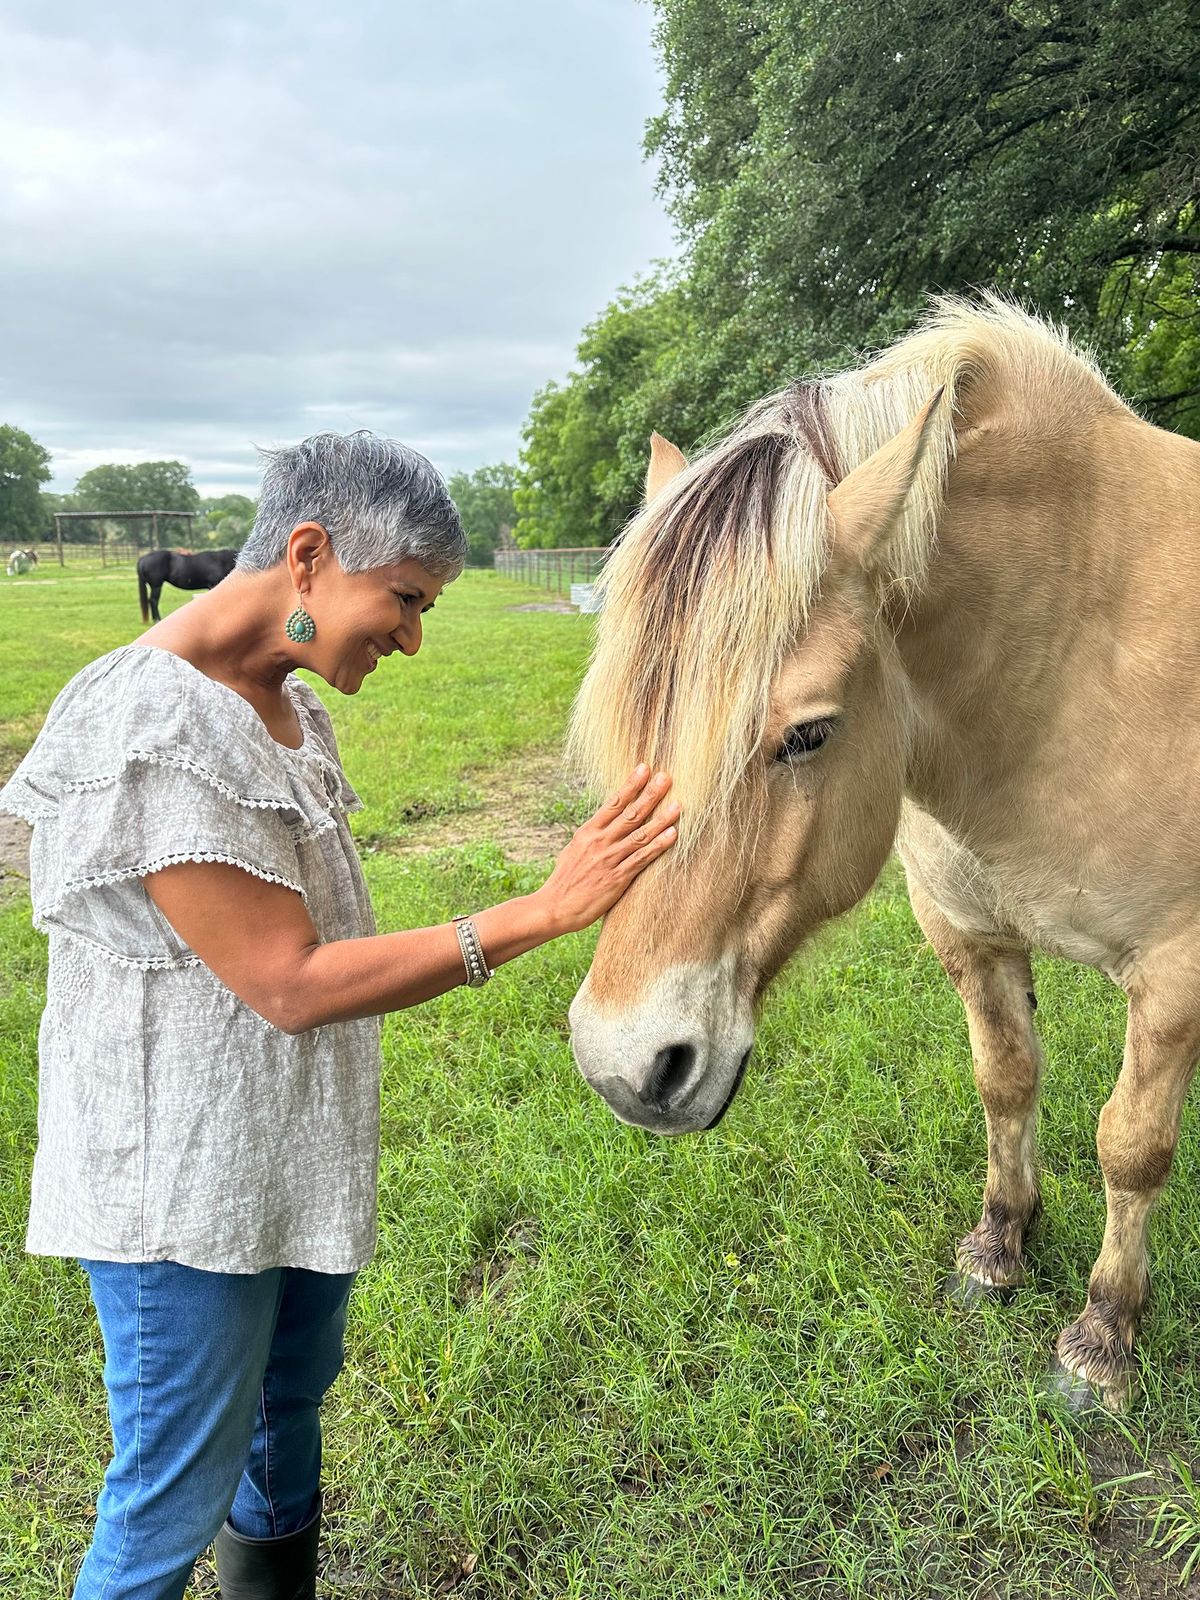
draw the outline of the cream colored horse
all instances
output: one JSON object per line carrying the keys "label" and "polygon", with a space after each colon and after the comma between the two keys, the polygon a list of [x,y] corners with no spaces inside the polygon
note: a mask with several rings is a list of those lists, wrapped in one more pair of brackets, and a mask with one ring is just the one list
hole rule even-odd
{"label": "cream colored horse", "polygon": [[923,328],[864,369],[764,399],[717,447],[691,464],[662,439],[653,443],[645,506],[610,561],[596,653],[575,712],[574,747],[591,779],[609,788],[640,757],[672,770],[685,813],[680,845],[637,880],[609,918],[570,1017],[580,1070],[623,1120],[667,1134],[710,1128],[725,1112],[747,1067],[757,1002],[772,977],[811,930],[864,895],[896,841],[917,918],[963,1000],[987,1126],[988,1171],[981,1222],[958,1246],[959,1281],[976,1292],[1020,1283],[1024,1235],[1039,1206],[1034,1127],[1041,1068],[1029,950],[1042,949],[1103,969],[1129,998],[1125,1062],[1099,1122],[1098,1150],[1107,1190],[1107,1224],[1084,1310],[1058,1339],[1059,1378],[1073,1398],[1121,1407],[1129,1392],[1135,1324],[1148,1292],[1146,1225],[1171,1166],[1182,1102],[1200,1049],[1200,446],[1142,422],[1063,336],[990,296],[978,305],[942,301]]}

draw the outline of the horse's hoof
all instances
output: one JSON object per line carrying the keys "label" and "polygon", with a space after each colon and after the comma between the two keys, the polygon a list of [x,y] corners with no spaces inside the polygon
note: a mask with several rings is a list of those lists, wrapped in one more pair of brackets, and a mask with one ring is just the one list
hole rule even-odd
{"label": "horse's hoof", "polygon": [[1128,1390],[1093,1383],[1083,1374],[1067,1367],[1056,1355],[1050,1363],[1045,1382],[1045,1393],[1050,1400],[1063,1406],[1074,1415],[1082,1417],[1102,1413],[1110,1414],[1124,1412],[1128,1402]]}
{"label": "horse's hoof", "polygon": [[943,1297],[951,1304],[970,1309],[984,1303],[1005,1304],[1012,1300],[1016,1292],[1015,1286],[998,1285],[985,1280],[972,1273],[959,1268],[951,1272],[944,1281],[942,1289]]}

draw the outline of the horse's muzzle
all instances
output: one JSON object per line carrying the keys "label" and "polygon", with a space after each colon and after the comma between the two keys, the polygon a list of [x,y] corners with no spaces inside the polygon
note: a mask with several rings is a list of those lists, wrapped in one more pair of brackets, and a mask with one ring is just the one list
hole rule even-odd
{"label": "horse's muzzle", "polygon": [[586,981],[571,1006],[572,1045],[580,1072],[622,1122],[661,1134],[679,1134],[715,1128],[730,1106],[745,1073],[753,1037],[753,1025],[749,1007],[711,969],[671,968],[631,1007],[597,1006]]}

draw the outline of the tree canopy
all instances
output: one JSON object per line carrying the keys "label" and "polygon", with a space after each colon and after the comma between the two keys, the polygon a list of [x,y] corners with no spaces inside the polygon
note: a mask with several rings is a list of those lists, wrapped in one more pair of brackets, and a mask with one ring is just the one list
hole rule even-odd
{"label": "tree canopy", "polygon": [[214,547],[240,549],[252,529],[258,502],[247,496],[235,493],[229,493],[221,496],[207,498],[200,501],[200,519],[198,526],[206,542]]}
{"label": "tree canopy", "polygon": [[620,295],[584,332],[572,376],[537,396],[524,435],[517,535],[522,544],[607,542],[637,503],[649,431],[655,427],[690,446],[787,378],[845,364],[908,327],[933,294],[995,285],[1068,326],[1098,353],[1112,380],[1155,421],[1200,435],[1200,79],[1200,14],[1185,0],[981,0],[887,0],[868,8],[847,0],[654,0],[666,104],[648,128],[647,146],[681,233],[680,266]]}
{"label": "tree canopy", "polygon": [[41,502],[41,485],[51,477],[49,452],[26,432],[11,424],[0,425],[0,540],[17,544],[35,542],[44,536],[44,512]]}
{"label": "tree canopy", "polygon": [[479,468],[473,473],[457,472],[446,481],[449,492],[459,512],[468,540],[468,564],[477,566],[490,565],[493,551],[510,538],[517,519],[514,504],[516,469],[511,464],[502,463]]}
{"label": "tree canopy", "polygon": [[182,461],[170,460],[131,464],[106,464],[92,468],[79,479],[73,492],[73,498],[79,510],[107,513],[154,511],[196,512],[200,505],[200,497],[191,480],[190,468]]}

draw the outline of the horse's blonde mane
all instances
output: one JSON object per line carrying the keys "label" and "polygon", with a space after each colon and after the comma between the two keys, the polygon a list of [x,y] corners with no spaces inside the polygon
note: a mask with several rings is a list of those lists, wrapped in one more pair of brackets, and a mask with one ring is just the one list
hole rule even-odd
{"label": "horse's blonde mane", "polygon": [[670,770],[686,817],[675,859],[728,822],[735,792],[763,738],[771,681],[808,619],[829,555],[829,489],[901,431],[940,386],[945,389],[911,488],[888,541],[883,564],[884,587],[905,597],[919,590],[931,553],[948,469],[955,447],[954,419],[970,383],[973,410],[987,385],[1016,385],[1032,409],[1048,408],[1048,417],[1121,405],[1091,360],[1074,349],[1066,335],[990,293],[976,302],[939,299],[914,333],[860,369],[784,390],[755,404],[715,446],[689,464],[626,528],[605,569],[595,651],[573,713],[568,749],[574,765],[594,789],[614,789],[639,759]]}

